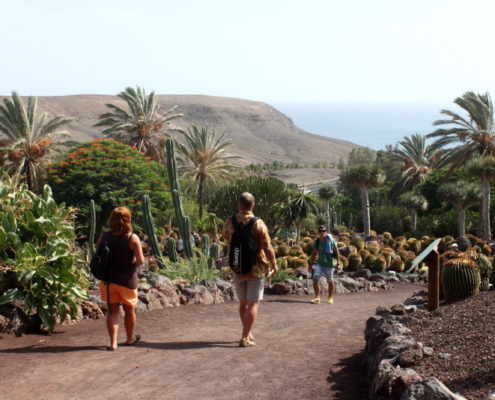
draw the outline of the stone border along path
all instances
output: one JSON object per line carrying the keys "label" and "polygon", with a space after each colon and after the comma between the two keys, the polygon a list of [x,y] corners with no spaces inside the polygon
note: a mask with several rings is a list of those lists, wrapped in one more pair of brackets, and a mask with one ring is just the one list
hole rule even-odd
{"label": "stone border along path", "polygon": [[[1,397],[12,400],[37,399],[182,399],[324,399],[364,400],[369,397],[370,386],[366,375],[364,330],[367,319],[374,314],[377,306],[390,307],[403,301],[414,293],[424,289],[424,285],[393,282],[396,290],[335,294],[335,304],[310,304],[311,295],[295,296],[265,296],[254,331],[256,346],[248,348],[239,348],[240,330],[237,302],[230,302],[208,306],[196,305],[160,309],[138,315],[137,331],[142,337],[141,341],[134,347],[121,346],[114,352],[104,351],[108,341],[104,320],[85,320],[70,326],[58,326],[52,335],[0,336],[0,377]],[[125,337],[121,320],[119,343],[123,342]]]}

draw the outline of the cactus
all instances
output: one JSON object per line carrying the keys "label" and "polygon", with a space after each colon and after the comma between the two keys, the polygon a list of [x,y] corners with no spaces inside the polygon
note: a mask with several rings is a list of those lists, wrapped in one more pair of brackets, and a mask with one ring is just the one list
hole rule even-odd
{"label": "cactus", "polygon": [[148,195],[144,195],[142,201],[142,207],[144,226],[149,242],[159,269],[165,269],[165,265],[163,260],[163,256],[156,234],[153,218],[151,211],[150,200]]}
{"label": "cactus", "polygon": [[357,253],[353,253],[349,254],[347,270],[351,271],[355,271],[360,268],[361,268],[362,262],[362,258],[360,254],[356,252]]}
{"label": "cactus", "polygon": [[369,243],[366,247],[366,248],[371,254],[375,255],[377,254],[379,249],[377,245],[373,243]]}
{"label": "cactus", "polygon": [[201,246],[201,250],[203,254],[206,258],[210,257],[210,239],[208,234],[204,234],[202,235]]}
{"label": "cactus", "polygon": [[361,237],[357,236],[351,239],[350,244],[356,247],[358,251],[364,249],[364,245],[365,245],[364,241]]}
{"label": "cactus", "polygon": [[221,246],[217,243],[213,243],[210,248],[210,258],[214,259],[215,260],[219,257],[220,247]]}
{"label": "cactus", "polygon": [[94,200],[90,200],[90,210],[91,214],[90,225],[90,229],[89,240],[88,245],[90,253],[90,256],[93,257],[95,252],[95,233],[96,219],[95,204]]}
{"label": "cactus", "polygon": [[189,217],[184,215],[181,196],[180,187],[178,180],[177,169],[174,146],[174,139],[170,138],[166,141],[167,163],[167,168],[169,179],[170,189],[172,196],[177,223],[179,227],[180,234],[183,239],[184,245],[184,253],[187,258],[191,259],[195,256],[189,238],[191,234],[190,223]]}
{"label": "cactus", "polygon": [[352,213],[349,214],[348,223],[348,228],[351,229],[352,229],[353,215]]}
{"label": "cactus", "polygon": [[395,259],[393,259],[390,264],[390,270],[394,271],[398,273],[399,273],[403,272],[405,268],[405,264],[401,259],[397,258]]}
{"label": "cactus", "polygon": [[489,282],[490,284],[490,278],[492,271],[492,263],[486,255],[478,253],[473,252],[469,252],[464,255],[468,258],[476,262],[480,275],[481,280],[480,291],[489,291],[490,289]]}
{"label": "cactus", "polygon": [[337,206],[337,225],[342,225],[342,206],[340,202]]}
{"label": "cactus", "polygon": [[288,255],[290,250],[289,246],[285,244],[281,244],[281,245],[277,247],[276,256],[279,257],[284,257]]}
{"label": "cactus", "polygon": [[169,237],[167,241],[167,248],[170,261],[174,263],[178,262],[178,256],[176,246],[176,242],[174,238],[173,237]]}
{"label": "cactus", "polygon": [[372,254],[369,254],[364,258],[363,263],[364,264],[366,268],[371,269],[372,266],[375,258],[376,256]]}
{"label": "cactus", "polygon": [[375,257],[372,265],[374,270],[378,272],[384,271],[387,265],[387,262],[384,256],[380,254]]}
{"label": "cactus", "polygon": [[447,301],[457,300],[478,294],[481,281],[480,274],[475,261],[467,258],[460,258],[447,261],[442,269],[441,277],[441,281],[443,292]]}
{"label": "cactus", "polygon": [[333,224],[333,228],[336,228],[338,224],[337,212],[335,212],[334,211],[332,220]]}
{"label": "cactus", "polygon": [[388,232],[384,232],[383,235],[384,238],[388,240],[391,239],[392,239],[392,237],[391,233]]}

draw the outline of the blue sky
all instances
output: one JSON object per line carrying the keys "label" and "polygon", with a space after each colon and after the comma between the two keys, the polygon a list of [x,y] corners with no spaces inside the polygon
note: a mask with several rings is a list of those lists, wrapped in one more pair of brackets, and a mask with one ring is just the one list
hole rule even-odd
{"label": "blue sky", "polygon": [[0,24],[4,38],[0,44],[0,95],[9,95],[13,89],[23,95],[46,96],[84,94],[116,94],[128,86],[140,85],[159,94],[199,94],[242,98],[256,101],[421,102],[450,102],[467,91],[483,92],[495,89],[495,64],[493,18],[495,7],[494,1],[424,0],[347,0],[201,0],[162,1],[92,0],[77,1],[43,0],[0,0]]}

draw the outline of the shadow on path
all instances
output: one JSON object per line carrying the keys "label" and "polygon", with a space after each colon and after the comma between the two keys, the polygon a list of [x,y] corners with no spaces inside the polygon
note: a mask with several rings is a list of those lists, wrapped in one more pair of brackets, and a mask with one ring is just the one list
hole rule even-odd
{"label": "shadow on path", "polygon": [[106,350],[106,346],[53,346],[35,345],[31,345],[33,346],[22,347],[10,349],[6,349],[0,350],[0,354],[9,353],[16,353],[20,354],[27,353],[51,353],[49,354],[58,353],[64,353],[85,351],[92,350]]}
{"label": "shadow on path", "polygon": [[342,400],[346,400],[365,399],[369,398],[369,394],[370,386],[367,380],[367,368],[365,362],[365,356],[364,352],[360,352],[342,360],[331,369],[327,378],[327,382],[331,385],[330,389],[337,392],[332,398]]}

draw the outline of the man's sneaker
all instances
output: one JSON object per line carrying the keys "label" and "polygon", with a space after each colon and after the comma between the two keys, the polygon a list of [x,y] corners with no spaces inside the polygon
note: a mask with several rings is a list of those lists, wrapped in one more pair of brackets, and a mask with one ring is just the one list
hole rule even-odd
{"label": "man's sneaker", "polygon": [[246,338],[247,339],[241,339],[239,343],[239,347],[246,347],[255,346],[255,343]]}
{"label": "man's sneaker", "polygon": [[333,301],[333,297],[329,297],[328,302],[328,303],[333,304],[334,300]]}
{"label": "man's sneaker", "polygon": [[311,299],[311,303],[316,304],[320,304],[320,298],[316,297],[318,298],[316,298],[312,300]]}

